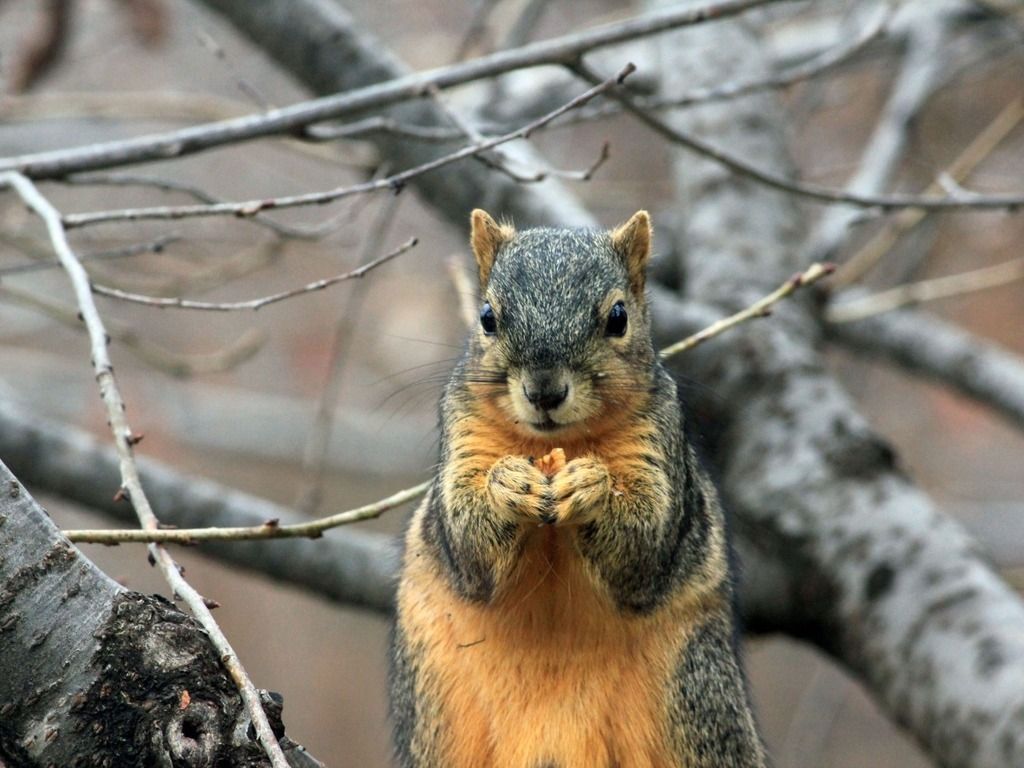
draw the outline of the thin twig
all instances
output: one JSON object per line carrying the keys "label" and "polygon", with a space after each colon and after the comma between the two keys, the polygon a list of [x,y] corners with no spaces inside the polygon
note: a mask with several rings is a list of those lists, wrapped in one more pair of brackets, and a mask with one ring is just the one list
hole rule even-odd
{"label": "thin twig", "polygon": [[[56,253],[69,277],[90,339],[93,365],[118,454],[123,493],[130,501],[144,529],[152,531],[159,529],[159,523],[142,486],[133,453],[133,445],[138,440],[127,421],[125,404],[115,379],[107,348],[108,336],[92,296],[88,275],[71,248],[59,213],[26,176],[15,172],[0,173],[0,185],[13,188],[25,203],[44,221]],[[261,704],[259,694],[244,669],[239,658],[210,612],[205,600],[183,577],[177,565],[166,549],[157,544],[150,544],[149,553],[175,594],[184,600],[209,637],[222,663],[236,684],[260,742],[274,768],[288,768],[288,764],[274,735]]]}
{"label": "thin twig", "polygon": [[682,340],[660,350],[658,358],[665,360],[677,354],[687,351],[708,340],[740,324],[753,319],[770,315],[772,307],[798,289],[814,283],[833,272],[835,268],[832,264],[815,263],[803,272],[795,275],[770,294],[737,313],[718,321]]}
{"label": "thin twig", "polygon": [[487,56],[266,112],[158,134],[73,148],[0,159],[0,170],[17,170],[32,178],[56,178],[79,172],[187,155],[211,148],[271,135],[292,134],[308,125],[421,97],[431,83],[442,89],[529,67],[570,62],[590,50],[742,13],[750,9],[792,0],[718,0],[697,6],[675,7]]}
{"label": "thin twig", "polygon": [[64,225],[69,228],[109,221],[134,221],[142,219],[178,219],[188,217],[231,215],[242,217],[252,216],[264,210],[327,203],[355,195],[386,189],[398,192],[413,178],[517,139],[525,139],[564,114],[619,86],[636,68],[628,63],[618,74],[599,83],[568,102],[537,119],[511,132],[480,143],[471,144],[451,153],[385,178],[330,190],[284,197],[205,205],[151,207],[64,215]]}
{"label": "thin twig", "polygon": [[[934,211],[975,210],[1013,210],[1024,206],[1024,194],[1001,194],[987,195],[970,192],[957,197],[895,193],[876,195],[864,195],[789,178],[757,166],[694,135],[675,128],[641,108],[632,97],[620,91],[610,91],[609,96],[621,102],[627,110],[643,123],[670,142],[686,148],[731,170],[740,175],[772,188],[822,203],[832,204],[841,203],[884,211],[908,208],[916,208]],[[600,77],[583,62],[574,62],[565,65],[587,82],[600,82]]]}
{"label": "thin twig", "polygon": [[[328,363],[328,373],[321,392],[313,424],[307,436],[303,454],[302,471],[305,478],[303,491],[297,503],[298,508],[311,515],[320,509],[327,464],[326,460],[334,422],[335,409],[340,396],[346,360],[362,314],[361,310],[369,295],[369,289],[349,294],[341,315],[335,320]],[[358,264],[368,263],[372,254],[379,250],[387,235],[402,197],[391,197],[384,200],[361,246]]]}
{"label": "thin twig", "polygon": [[[188,354],[165,348],[141,337],[137,330],[130,326],[108,321],[106,325],[111,339],[121,344],[143,362],[174,377],[183,378],[201,374],[216,373],[231,370],[254,357],[262,348],[267,338],[267,332],[254,328],[249,328],[239,337],[222,348],[208,353]],[[20,304],[35,310],[77,331],[83,330],[77,310],[43,296],[6,284],[0,284],[0,295],[6,295]]]}
{"label": "thin twig", "polygon": [[268,305],[327,288],[340,282],[362,277],[368,272],[406,252],[416,245],[418,240],[414,237],[389,253],[350,271],[312,282],[301,287],[280,292],[255,299],[233,302],[210,302],[184,299],[177,297],[164,298],[133,293],[93,283],[92,288],[93,292],[107,297],[159,308],[175,308],[208,311],[225,311],[258,310]]}
{"label": "thin twig", "polygon": [[[946,56],[937,56],[934,52],[944,50],[952,32],[952,22],[947,13],[936,14],[923,10],[910,23],[905,52],[884,107],[877,119],[871,135],[861,154],[856,171],[846,185],[846,191],[860,195],[878,194],[889,186],[898,169],[905,152],[914,118],[919,114],[941,83],[941,75],[948,63]],[[825,211],[816,223],[804,246],[802,256],[805,262],[833,259],[848,240],[853,225],[857,222],[860,212],[850,207],[834,207]]]}
{"label": "thin twig", "polygon": [[[605,141],[598,156],[590,166],[579,170],[566,170],[549,168],[534,170],[524,173],[512,168],[510,159],[501,151],[493,151],[493,155],[481,153],[473,157],[488,167],[504,174],[516,182],[525,184],[538,183],[552,176],[575,181],[589,181],[593,175],[610,157],[610,143]],[[489,140],[472,123],[467,120],[456,110],[451,109],[437,88],[430,87],[430,94],[435,103],[461,134],[460,138],[467,138],[478,146]]]}
{"label": "thin twig", "polygon": [[1004,263],[962,273],[910,283],[844,302],[841,298],[830,303],[825,312],[825,319],[832,324],[850,322],[915,304],[980,291],[1007,284],[1024,278],[1024,258],[1018,258]]}
{"label": "thin twig", "polygon": [[[118,248],[82,254],[78,258],[83,263],[124,258],[147,253],[162,253],[167,246],[182,239],[179,235],[169,234],[146,242],[134,244]],[[22,274],[58,268],[62,266],[59,260],[47,260],[0,268],[0,278],[18,274]],[[16,246],[21,250],[26,251],[20,246]]]}
{"label": "thin twig", "polygon": [[111,545],[125,543],[164,543],[193,544],[203,541],[233,541],[296,538],[320,538],[324,532],[333,528],[379,517],[383,513],[398,507],[421,496],[428,490],[431,480],[409,488],[402,490],[376,502],[307,522],[280,526],[274,519],[257,526],[231,527],[211,527],[184,529],[164,528],[157,530],[124,529],[68,530],[63,532],[70,541],[78,543],[97,543]]}
{"label": "thin twig", "polygon": [[[224,201],[197,186],[174,180],[145,175],[114,173],[93,173],[67,177],[60,180],[63,184],[93,186],[139,186],[156,188],[165,191],[182,193],[206,204],[216,204]],[[263,215],[258,215],[251,218],[255,223],[272,231],[281,237],[304,240],[318,240],[333,232],[348,220],[349,212],[345,211],[322,223],[308,227],[291,225],[275,221]]]}
{"label": "thin twig", "polygon": [[[927,211],[910,209],[900,212],[889,221],[848,259],[840,264],[831,283],[833,290],[839,290],[859,281],[890,251],[899,238],[922,222],[927,216]],[[982,161],[987,158],[1024,119],[1024,98],[1017,98],[1008,104],[968,145],[942,174],[960,182],[967,178]],[[935,181],[926,189],[926,194],[937,194],[943,190],[940,181]]]}

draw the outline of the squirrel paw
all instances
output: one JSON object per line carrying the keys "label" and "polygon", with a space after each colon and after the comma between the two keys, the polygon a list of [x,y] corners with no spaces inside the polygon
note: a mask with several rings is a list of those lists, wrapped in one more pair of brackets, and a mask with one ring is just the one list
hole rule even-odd
{"label": "squirrel paw", "polygon": [[527,458],[518,456],[505,456],[494,464],[488,472],[486,490],[489,505],[495,512],[517,522],[545,523],[554,521],[551,511],[552,501],[550,479],[533,465]]}
{"label": "squirrel paw", "polygon": [[551,479],[554,504],[553,510],[555,525],[581,525],[594,520],[606,509],[612,493],[612,480],[606,465],[598,459],[586,457],[572,460]]}

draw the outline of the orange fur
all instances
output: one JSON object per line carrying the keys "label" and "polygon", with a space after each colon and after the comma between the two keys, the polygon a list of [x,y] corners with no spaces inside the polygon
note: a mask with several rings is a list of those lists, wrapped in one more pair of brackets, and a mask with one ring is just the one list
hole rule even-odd
{"label": "orange fur", "polygon": [[[676,661],[694,623],[707,609],[711,591],[686,590],[654,613],[637,617],[618,608],[574,546],[574,528],[538,527],[530,530],[515,566],[490,604],[471,603],[455,594],[422,544],[420,528],[424,507],[420,507],[408,532],[406,566],[399,594],[399,610],[403,631],[421,664],[419,701],[431,701],[433,714],[440,718],[443,742],[434,746],[448,768],[521,768],[551,762],[561,768],[669,768],[677,765],[665,732],[667,692]],[[477,416],[462,420],[452,448],[472,450],[473,461],[487,468],[501,455],[547,455],[553,446],[521,435],[506,424]],[[640,464],[641,439],[651,427],[635,425],[622,431],[595,430],[605,438],[599,442],[585,436],[564,442],[565,457],[592,456],[606,463],[615,483],[627,487]]]}
{"label": "orange fur", "polygon": [[590,768],[614,765],[623,768],[668,768],[677,765],[659,725],[667,722],[664,709],[674,664],[695,618],[707,610],[690,591],[651,615],[639,617],[622,613],[607,595],[597,589],[564,529],[546,528],[532,531],[507,588],[489,605],[469,603],[456,596],[421,549],[418,519],[409,531],[409,561],[399,598],[404,631],[411,645],[423,650],[420,660],[436,706],[444,713],[446,739],[440,750],[450,768],[520,768],[550,760],[561,768]]}

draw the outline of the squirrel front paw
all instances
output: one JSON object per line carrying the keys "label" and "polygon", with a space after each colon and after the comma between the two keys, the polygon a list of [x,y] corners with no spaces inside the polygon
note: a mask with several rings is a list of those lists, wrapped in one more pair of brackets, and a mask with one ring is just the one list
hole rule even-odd
{"label": "squirrel front paw", "polygon": [[519,456],[505,456],[493,465],[487,475],[486,492],[489,505],[494,512],[516,522],[526,522],[541,523],[553,522],[552,509],[551,480],[542,472],[532,465],[527,458]]}
{"label": "squirrel front paw", "polygon": [[598,459],[585,457],[572,460],[551,478],[551,487],[554,504],[553,509],[555,525],[581,525],[592,521],[598,517],[607,509],[612,493],[612,479],[606,465]]}

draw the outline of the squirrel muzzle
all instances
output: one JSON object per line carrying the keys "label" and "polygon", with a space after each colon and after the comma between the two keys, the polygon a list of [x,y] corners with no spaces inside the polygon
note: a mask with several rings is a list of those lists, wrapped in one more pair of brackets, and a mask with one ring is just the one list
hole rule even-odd
{"label": "squirrel muzzle", "polygon": [[543,432],[551,432],[577,423],[591,414],[591,408],[583,407],[585,398],[581,398],[580,385],[569,372],[563,369],[528,369],[509,377],[509,393],[513,407],[520,422],[532,430]]}

